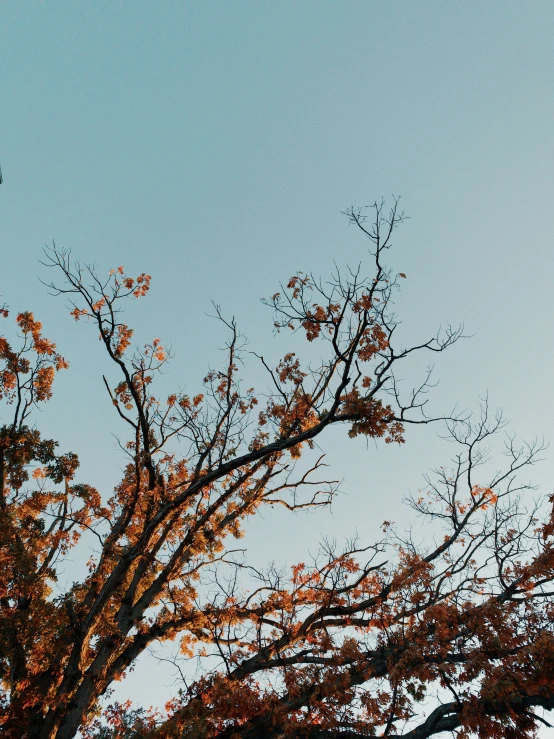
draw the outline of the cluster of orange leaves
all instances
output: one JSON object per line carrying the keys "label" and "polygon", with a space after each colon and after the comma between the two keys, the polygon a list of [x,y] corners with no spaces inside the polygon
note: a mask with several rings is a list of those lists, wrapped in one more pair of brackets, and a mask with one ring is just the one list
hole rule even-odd
{"label": "cluster of orange leaves", "polygon": [[404,428],[401,422],[394,420],[393,408],[389,405],[384,405],[380,399],[366,398],[361,395],[357,387],[355,387],[343,396],[342,413],[347,416],[353,416],[357,419],[353,421],[349,434],[351,438],[361,435],[377,438],[385,437],[386,443],[404,443]]}
{"label": "cluster of orange leaves", "polygon": [[[26,375],[32,375],[32,386],[35,402],[48,400],[52,394],[52,386],[56,371],[68,368],[68,363],[56,350],[56,345],[42,335],[42,323],[36,320],[31,312],[22,312],[17,315],[16,323],[24,339],[23,349],[15,352],[6,338],[0,335],[0,359],[4,361],[4,366],[0,371],[0,397],[13,402],[17,388],[24,384]],[[1,315],[6,318],[9,312],[6,308],[2,308]],[[28,355],[32,353],[36,356],[34,364]],[[24,378],[18,381],[18,375]]]}

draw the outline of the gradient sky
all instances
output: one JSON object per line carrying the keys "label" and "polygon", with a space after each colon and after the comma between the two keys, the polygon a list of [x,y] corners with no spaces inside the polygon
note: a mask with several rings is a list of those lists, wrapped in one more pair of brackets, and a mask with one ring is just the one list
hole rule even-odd
{"label": "gradient sky", "polygon": [[[253,349],[277,360],[285,345],[271,338],[271,314],[258,303],[299,268],[326,275],[334,264],[358,263],[367,248],[339,211],[352,204],[365,205],[382,196],[401,195],[410,219],[399,232],[390,261],[409,276],[397,305],[406,339],[428,338],[440,323],[463,321],[472,336],[438,360],[434,409],[475,408],[479,395],[489,391],[491,405],[504,407],[513,431],[528,439],[536,435],[553,439],[554,97],[554,5],[550,2],[325,2],[60,2],[50,3],[4,2],[0,8],[0,162],[5,180],[0,189],[0,295],[16,310],[34,310],[71,363],[71,371],[57,381],[58,394],[39,420],[46,432],[81,455],[82,478],[109,493],[121,466],[113,435],[123,431],[103,391],[100,374],[108,369],[91,328],[72,322],[61,301],[50,297],[38,279],[49,277],[39,262],[43,246],[53,241],[104,271],[123,263],[130,272],[149,271],[154,279],[151,295],[129,313],[129,322],[140,325],[139,338],[171,341],[176,357],[164,382],[195,392],[226,337],[208,314],[212,298],[236,316]],[[340,537],[355,530],[369,540],[385,517],[405,524],[409,517],[400,500],[419,487],[424,471],[447,462],[452,450],[430,429],[415,429],[402,450],[351,442],[336,433],[329,449],[333,474],[345,480],[333,514],[291,518],[275,512],[254,523],[247,540],[256,561],[297,561],[325,535]],[[168,696],[170,676],[146,657],[116,693],[148,704]],[[550,449],[531,479],[551,494],[554,457]]]}

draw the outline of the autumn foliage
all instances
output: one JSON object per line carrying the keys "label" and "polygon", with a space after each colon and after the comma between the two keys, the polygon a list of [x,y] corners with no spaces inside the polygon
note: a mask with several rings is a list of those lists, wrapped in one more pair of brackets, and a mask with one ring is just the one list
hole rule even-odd
{"label": "autumn foliage", "polygon": [[[458,450],[451,469],[440,468],[410,505],[434,533],[422,542],[400,534],[386,521],[380,542],[351,541],[343,547],[324,543],[318,556],[287,571],[274,565],[265,569],[232,552],[251,515],[279,504],[293,511],[330,505],[336,486],[321,477],[326,433],[332,426],[343,426],[346,434],[403,445],[407,425],[433,422],[425,413],[427,380],[404,397],[394,374],[413,354],[444,351],[462,335],[451,329],[407,348],[397,345],[392,299],[405,275],[391,273],[382,260],[403,217],[396,202],[388,213],[377,203],[372,221],[353,208],[347,214],[371,248],[370,275],[360,266],[323,280],[298,272],[266,302],[274,312],[274,330],[306,338],[311,362],[290,351],[276,362],[257,357],[269,380],[261,392],[241,386],[240,375],[244,353],[236,325],[217,313],[229,333],[224,366],[208,372],[195,395],[176,391],[163,398],[156,389],[159,372],[170,358],[159,337],[142,347],[133,343],[133,330],[122,321],[122,306],[149,293],[150,275],[128,276],[121,266],[104,277],[71,261],[68,253],[53,248],[48,254],[53,290],[71,302],[71,315],[102,344],[113,379],[104,378],[105,390],[124,431],[125,472],[112,491],[98,491],[78,479],[78,457],[40,434],[33,411],[51,397],[54,377],[68,366],[31,312],[16,315],[17,341],[0,338],[0,398],[3,403],[0,438],[0,731],[6,739],[134,738],[357,739],[368,735],[423,739],[448,730],[462,737],[522,739],[534,736],[546,709],[554,709],[554,520],[545,503],[529,503],[517,473],[536,460],[541,448],[507,443],[505,468],[482,480],[486,443],[503,423],[485,407],[477,421],[446,415],[443,419]],[[183,683],[169,704],[156,710],[109,702],[110,689],[148,648],[163,641],[178,644],[183,656],[197,658],[203,672]],[[99,555],[90,559],[85,577],[63,592],[56,578],[65,558],[83,535],[94,538]],[[12,320],[4,306],[1,321]]]}

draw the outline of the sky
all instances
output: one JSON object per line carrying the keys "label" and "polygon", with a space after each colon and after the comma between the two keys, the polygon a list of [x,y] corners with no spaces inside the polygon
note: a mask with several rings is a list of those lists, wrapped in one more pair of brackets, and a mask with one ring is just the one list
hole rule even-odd
{"label": "sky", "polygon": [[[0,163],[5,181],[0,187],[0,297],[15,310],[33,310],[72,366],[57,382],[57,395],[39,418],[44,430],[81,455],[81,479],[110,494],[123,463],[114,437],[124,432],[105,395],[101,375],[110,371],[90,328],[72,321],[62,300],[51,297],[41,281],[52,277],[40,263],[43,247],[53,242],[104,272],[123,263],[128,271],[152,273],[152,293],[128,314],[140,338],[169,342],[176,356],[163,382],[195,394],[207,369],[217,362],[225,335],[210,316],[212,299],[237,320],[252,350],[277,360],[286,345],[272,336],[272,316],[259,302],[298,269],[326,276],[337,265],[358,264],[367,248],[340,211],[397,194],[410,218],[399,230],[390,263],[408,276],[396,306],[406,340],[428,339],[440,324],[463,322],[470,337],[437,360],[433,406],[439,413],[457,405],[472,410],[487,391],[492,407],[503,406],[514,434],[553,440],[554,216],[554,5],[549,2],[376,2],[309,0],[294,2],[59,2],[53,3],[3,3],[0,7]],[[274,512],[253,523],[245,539],[255,561],[298,562],[326,535],[339,538],[355,531],[370,540],[385,517],[403,525],[411,519],[401,500],[422,485],[422,473],[447,462],[453,450],[430,428],[410,430],[403,449],[369,445],[336,433],[327,449],[332,473],[342,479],[342,494],[331,513],[295,518]],[[172,690],[165,668],[146,656],[115,694],[142,702],[162,702]],[[530,479],[549,495],[554,459],[551,446]],[[261,378],[254,363],[244,371]]]}

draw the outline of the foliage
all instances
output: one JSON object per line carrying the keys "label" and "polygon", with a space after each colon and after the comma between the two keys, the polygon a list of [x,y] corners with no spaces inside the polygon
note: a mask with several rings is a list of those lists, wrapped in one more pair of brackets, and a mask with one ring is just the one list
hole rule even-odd
{"label": "foliage", "polygon": [[[73,318],[93,323],[118,379],[104,385],[128,432],[126,470],[110,498],[75,480],[79,460],[74,453],[63,454],[28,421],[33,409],[50,398],[55,374],[68,366],[31,313],[18,314],[19,348],[0,337],[0,396],[6,407],[0,431],[0,726],[6,739],[70,739],[75,736],[130,739],[295,737],[356,739],[380,735],[424,739],[442,731],[493,738],[522,739],[533,736],[541,720],[534,710],[554,708],[553,565],[554,518],[524,504],[516,473],[536,460],[541,447],[506,445],[507,466],[487,481],[477,477],[489,437],[502,427],[501,418],[484,410],[476,423],[466,418],[443,418],[459,448],[452,470],[439,469],[420,498],[409,501],[417,513],[434,524],[438,540],[425,546],[401,537],[385,522],[383,540],[368,546],[353,540],[343,550],[327,543],[311,564],[299,563],[289,573],[275,566],[262,570],[233,554],[233,540],[241,537],[246,520],[268,506],[283,505],[292,511],[329,505],[337,485],[321,478],[323,459],[311,452],[332,426],[345,425],[348,435],[403,444],[406,425],[430,423],[425,411],[428,378],[403,401],[394,373],[415,353],[444,351],[462,335],[456,329],[406,348],[396,346],[392,298],[405,274],[393,275],[382,263],[393,233],[403,217],[395,201],[389,214],[377,203],[371,225],[362,211],[350,209],[347,215],[371,245],[372,273],[365,279],[360,268],[335,274],[327,283],[299,272],[270,299],[276,331],[294,331],[318,348],[320,364],[304,364],[294,352],[287,353],[275,367],[259,356],[271,386],[265,394],[242,388],[239,373],[244,352],[235,322],[222,319],[229,332],[224,367],[207,372],[201,392],[191,397],[176,391],[163,400],[155,390],[156,378],[169,358],[159,338],[141,348],[133,345],[133,330],[120,319],[123,304],[148,293],[151,276],[128,277],[121,266],[103,279],[55,247],[48,252],[49,265],[62,273],[64,283],[53,290],[70,298]],[[179,642],[182,655],[203,662],[203,671],[159,711],[101,702],[145,650],[163,641]],[[52,591],[61,562],[85,530],[97,537],[102,551],[85,578],[62,593]]]}

